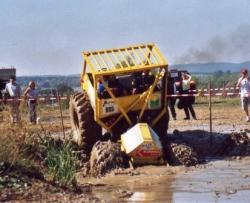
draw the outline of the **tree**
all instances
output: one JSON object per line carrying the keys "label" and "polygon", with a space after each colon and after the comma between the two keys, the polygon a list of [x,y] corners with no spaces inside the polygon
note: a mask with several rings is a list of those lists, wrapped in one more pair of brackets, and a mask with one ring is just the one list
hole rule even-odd
{"label": "tree", "polygon": [[223,75],[223,71],[221,70],[216,71],[214,74],[216,77],[221,77]]}
{"label": "tree", "polygon": [[73,88],[72,88],[69,86],[63,83],[62,83],[58,85],[57,86],[58,93],[60,96],[67,95],[67,96],[73,94],[74,91]]}

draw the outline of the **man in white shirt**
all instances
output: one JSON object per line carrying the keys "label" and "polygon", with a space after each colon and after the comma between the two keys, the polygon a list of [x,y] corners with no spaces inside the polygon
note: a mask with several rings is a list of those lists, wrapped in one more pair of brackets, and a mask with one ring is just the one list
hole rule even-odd
{"label": "man in white shirt", "polygon": [[19,101],[21,94],[21,90],[20,86],[16,83],[16,80],[14,76],[11,76],[10,79],[9,83],[6,84],[5,91],[9,96],[10,100],[9,105],[10,103],[11,111],[11,122],[14,123],[18,123],[20,122],[20,118],[19,107],[20,101]]}
{"label": "man in white shirt", "polygon": [[248,70],[246,69],[242,69],[241,72],[241,76],[238,81],[237,85],[240,89],[241,100],[242,108],[245,112],[247,117],[246,116],[246,121],[250,122],[250,118],[248,110],[248,108],[250,104],[250,78],[248,76]]}

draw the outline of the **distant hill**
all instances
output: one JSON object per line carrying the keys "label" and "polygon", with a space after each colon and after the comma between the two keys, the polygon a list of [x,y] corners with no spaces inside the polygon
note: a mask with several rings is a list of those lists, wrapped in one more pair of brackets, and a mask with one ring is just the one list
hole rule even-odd
{"label": "distant hill", "polygon": [[17,77],[17,80],[19,84],[23,87],[27,86],[28,82],[31,80],[35,81],[38,87],[43,89],[46,88],[54,88],[60,84],[64,84],[71,87],[79,87],[80,85],[80,74],[78,74],[73,75],[64,76],[58,75],[50,75],[32,76],[21,76]]}
{"label": "distant hill", "polygon": [[[79,88],[80,86],[80,74],[73,74],[71,75],[64,75],[66,76],[58,75],[51,75],[29,76],[21,76],[17,77],[18,82],[24,87],[27,86],[27,85],[30,80],[34,80],[39,88],[53,88],[62,83],[67,85],[73,88]],[[194,64],[184,64],[170,65],[170,69],[174,69],[175,68],[179,69],[188,70],[190,73],[200,75],[204,75],[209,74],[220,71],[225,72],[229,71],[233,73],[233,72],[237,72],[237,73],[244,67],[248,68],[250,72],[250,61],[246,61],[248,62],[240,63],[216,63]]]}
{"label": "distant hill", "polygon": [[180,69],[187,70],[192,73],[210,73],[215,72],[220,70],[224,72],[228,71],[233,72],[238,72],[244,67],[248,68],[250,71],[250,61],[245,61],[247,62],[239,63],[226,63],[220,62],[216,63],[192,64],[182,64],[170,65],[170,68],[175,68]]}

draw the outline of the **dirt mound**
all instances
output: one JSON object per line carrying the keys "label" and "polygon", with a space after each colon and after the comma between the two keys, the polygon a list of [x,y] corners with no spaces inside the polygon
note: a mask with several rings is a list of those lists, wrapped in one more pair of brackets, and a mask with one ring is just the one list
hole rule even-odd
{"label": "dirt mound", "polygon": [[170,165],[178,165],[193,166],[197,164],[198,164],[198,159],[197,154],[193,149],[193,148],[183,143],[171,141],[166,144],[166,158]]}
{"label": "dirt mound", "polygon": [[90,163],[90,169],[89,173],[94,176],[96,177],[104,175],[115,169],[121,168],[125,168],[126,166],[126,162],[123,153],[121,152],[120,145],[119,143],[114,143],[109,140],[110,141],[102,141],[104,142],[99,141],[94,145],[91,152]]}
{"label": "dirt mound", "polygon": [[169,137],[170,140],[179,143],[184,143],[188,146],[192,148],[197,153],[199,157],[214,156],[243,156],[250,155],[250,134],[249,130],[241,130],[240,132],[226,133],[225,134],[221,133],[213,133],[211,141],[210,133],[206,131],[198,130],[191,131],[187,130],[189,131],[176,132]]}
{"label": "dirt mound", "polygon": [[234,156],[245,156],[250,155],[250,135],[248,130],[245,130],[238,133],[232,133],[231,135],[231,139],[233,143],[232,148],[229,152],[229,155]]}

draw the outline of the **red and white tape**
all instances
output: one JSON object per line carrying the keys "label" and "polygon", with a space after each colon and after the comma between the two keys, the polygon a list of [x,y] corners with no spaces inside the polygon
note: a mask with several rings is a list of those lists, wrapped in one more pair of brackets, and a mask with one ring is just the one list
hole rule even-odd
{"label": "red and white tape", "polygon": [[[210,96],[210,94],[208,93],[198,93],[196,94],[169,94],[165,96],[170,97],[189,97],[193,96],[195,97],[206,96]],[[225,96],[223,97],[230,96],[238,96],[242,94],[238,93],[228,93],[222,92],[224,93],[211,93],[211,96]],[[244,96],[246,97],[250,97],[250,92],[249,94],[245,94]]]}
{"label": "red and white tape", "polygon": [[[225,88],[216,88],[210,89],[210,91],[222,91],[235,90],[239,90],[239,87],[229,87]],[[209,89],[198,89],[200,90],[196,90],[200,92],[201,90],[201,92],[205,92],[209,91]]]}
{"label": "red and white tape", "polygon": [[[33,99],[26,99],[22,98],[10,99],[0,99],[0,102],[5,102],[18,101],[22,101],[26,100],[33,101],[37,100],[38,101],[43,101],[50,100],[54,101],[59,99],[58,97],[39,97],[41,98]],[[69,98],[67,97],[60,97],[60,101],[61,100],[66,100]]]}
{"label": "red and white tape", "polygon": [[[200,89],[198,90],[189,90],[190,93],[188,94],[178,94],[180,93],[174,94],[168,94],[165,96],[170,97],[188,97],[192,96],[196,97],[203,96],[209,96],[210,94],[206,92],[210,91],[207,89]],[[214,93],[213,91],[222,91],[235,90],[239,90],[239,88],[237,87],[230,87],[226,88],[218,88],[210,89],[211,93],[211,96],[238,96],[241,94],[238,92],[218,92]],[[48,101],[48,100],[55,101],[59,99],[58,97],[39,97],[36,99],[27,99],[29,100]],[[0,102],[10,102],[15,100],[16,101],[21,101],[25,100],[24,98],[21,98],[17,99],[11,99],[3,100],[5,99],[0,99]],[[60,100],[67,100],[70,98],[68,97],[62,96],[64,97],[60,97]],[[250,94],[249,94],[245,96],[250,96]]]}

